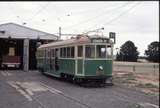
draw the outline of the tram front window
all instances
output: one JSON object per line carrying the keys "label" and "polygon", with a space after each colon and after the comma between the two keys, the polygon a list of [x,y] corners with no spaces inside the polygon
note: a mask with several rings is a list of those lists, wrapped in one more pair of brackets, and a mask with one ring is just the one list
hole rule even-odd
{"label": "tram front window", "polygon": [[111,46],[107,46],[107,57],[110,58],[112,57],[112,53]]}
{"label": "tram front window", "polygon": [[104,45],[97,45],[96,48],[97,52],[96,53],[97,58],[106,58],[106,46]]}
{"label": "tram front window", "polygon": [[86,59],[87,58],[94,58],[95,56],[95,46],[93,45],[86,45],[85,52]]}

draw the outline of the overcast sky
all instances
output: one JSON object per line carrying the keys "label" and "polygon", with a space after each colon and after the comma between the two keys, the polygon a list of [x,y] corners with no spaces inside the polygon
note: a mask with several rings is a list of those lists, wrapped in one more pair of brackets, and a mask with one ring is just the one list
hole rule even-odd
{"label": "overcast sky", "polygon": [[58,32],[58,28],[62,26],[62,34],[67,33],[67,34],[76,33],[81,33],[99,28],[104,27],[104,32],[103,30],[104,35],[108,36],[109,32],[116,32],[116,44],[114,49],[118,48],[127,41],[129,40],[133,41],[138,48],[140,55],[144,55],[144,50],[147,49],[147,45],[154,41],[159,41],[159,5],[158,1],[121,1],[113,2],[109,1],[93,2],[90,1],[84,2],[37,2],[0,2],[0,24],[11,22],[17,23],[22,25],[25,21],[26,25],[25,26],[37,29],[54,34]]}

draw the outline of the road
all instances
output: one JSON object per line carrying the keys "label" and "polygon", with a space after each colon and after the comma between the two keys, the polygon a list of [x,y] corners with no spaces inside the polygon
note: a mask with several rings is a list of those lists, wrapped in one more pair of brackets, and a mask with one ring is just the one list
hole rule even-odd
{"label": "road", "polygon": [[128,88],[123,86],[117,85],[112,86],[108,87],[94,88],[80,87],[80,86],[51,77],[45,76],[40,73],[37,71],[24,72],[19,70],[13,70],[6,71],[8,70],[2,71],[1,69],[0,74],[0,108],[159,108],[159,97],[142,93],[142,92],[138,91],[133,88]]}

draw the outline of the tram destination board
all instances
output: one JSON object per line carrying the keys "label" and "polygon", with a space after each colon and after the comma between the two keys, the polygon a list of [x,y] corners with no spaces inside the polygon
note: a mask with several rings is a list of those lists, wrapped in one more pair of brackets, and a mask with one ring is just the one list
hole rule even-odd
{"label": "tram destination board", "polygon": [[92,38],[91,41],[91,43],[109,43],[109,39],[105,38]]}

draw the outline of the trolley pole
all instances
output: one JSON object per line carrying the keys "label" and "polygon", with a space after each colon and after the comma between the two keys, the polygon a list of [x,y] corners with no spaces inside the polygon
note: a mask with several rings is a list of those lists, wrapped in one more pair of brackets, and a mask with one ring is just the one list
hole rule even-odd
{"label": "trolley pole", "polygon": [[61,27],[59,27],[59,39],[61,39]]}

